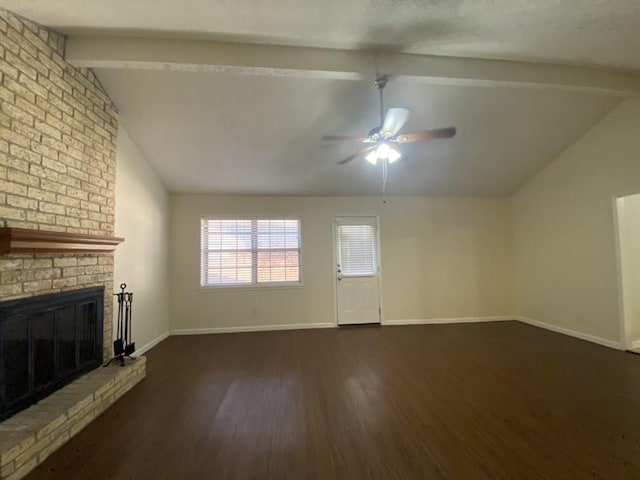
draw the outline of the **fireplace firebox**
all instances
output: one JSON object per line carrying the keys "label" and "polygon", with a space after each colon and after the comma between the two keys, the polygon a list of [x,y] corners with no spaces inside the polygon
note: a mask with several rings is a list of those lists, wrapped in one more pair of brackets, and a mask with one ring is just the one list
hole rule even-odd
{"label": "fireplace firebox", "polygon": [[101,365],[103,358],[104,287],[85,289],[0,302],[0,421],[26,408],[87,372]]}

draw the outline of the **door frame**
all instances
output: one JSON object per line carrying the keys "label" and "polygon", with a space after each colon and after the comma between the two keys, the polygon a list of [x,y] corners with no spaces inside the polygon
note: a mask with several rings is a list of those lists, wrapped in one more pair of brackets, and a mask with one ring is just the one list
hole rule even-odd
{"label": "door frame", "polygon": [[621,235],[622,223],[620,215],[623,208],[624,196],[613,196],[612,200],[613,208],[613,216],[615,253],[617,285],[618,301],[619,325],[620,331],[619,340],[623,349],[628,349],[627,340],[627,319],[625,313],[625,306],[623,274],[622,269],[622,252],[621,243],[622,239]]}
{"label": "door frame", "polygon": [[624,199],[627,197],[640,195],[640,192],[632,192],[612,196],[612,198],[615,257],[617,282],[619,325],[620,330],[619,341],[623,350],[630,350],[633,346],[629,338],[628,332],[630,328],[629,324],[630,320],[626,314],[626,301],[624,291],[623,257],[622,246],[623,238],[621,234],[624,227],[624,223],[621,218],[621,214],[624,209]]}
{"label": "door frame", "polygon": [[379,215],[367,214],[334,214],[332,217],[332,267],[333,285],[334,315],[334,327],[339,327],[338,320],[338,311],[337,292],[338,284],[336,272],[337,260],[337,237],[336,220],[339,218],[361,218],[363,217],[374,218],[376,223],[376,254],[378,273],[377,271],[378,287],[378,294],[380,313],[380,326],[385,325],[385,311],[383,303],[382,288],[382,263],[380,239],[380,219]]}

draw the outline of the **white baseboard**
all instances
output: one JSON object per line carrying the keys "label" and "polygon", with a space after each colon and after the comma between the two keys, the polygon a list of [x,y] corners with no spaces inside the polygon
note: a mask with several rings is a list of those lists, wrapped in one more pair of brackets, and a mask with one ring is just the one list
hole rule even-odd
{"label": "white baseboard", "polygon": [[[387,320],[382,323],[383,326],[418,325],[441,324],[477,323],[516,320],[529,325],[541,328],[619,350],[625,350],[624,346],[619,342],[614,341],[594,336],[525,317],[524,316],[508,316],[467,317],[451,318],[419,319],[393,320]],[[334,323],[309,323],[304,324],[257,325],[253,326],[219,327],[192,329],[176,329],[166,332],[137,350],[136,355],[143,354],[171,335],[191,335],[250,332],[334,328]],[[640,349],[640,341],[634,341],[630,347],[634,349]]]}
{"label": "white baseboard", "polygon": [[386,320],[381,324],[385,326],[404,325],[415,325],[438,324],[476,323],[514,320],[517,318],[513,316],[489,316],[487,317],[470,317],[448,318],[422,319],[392,320]]}
{"label": "white baseboard", "polygon": [[189,335],[208,334],[231,333],[251,332],[270,331],[292,330],[305,329],[317,329],[332,328],[336,326],[332,323],[309,323],[307,324],[291,324],[269,325],[246,326],[228,327],[219,327],[192,329],[175,329],[170,331],[171,335]]}
{"label": "white baseboard", "polygon": [[153,340],[149,342],[135,351],[135,356],[139,356],[142,355],[161,342],[170,336],[170,332],[168,331],[162,334]]}
{"label": "white baseboard", "polygon": [[640,340],[636,341],[632,341],[631,343],[631,347],[629,348],[636,350],[640,350]]}
{"label": "white baseboard", "polygon": [[549,330],[554,332],[563,334],[594,343],[619,350],[626,350],[620,342],[602,338],[569,329],[551,324],[521,316],[516,316],[515,319],[526,324]]}

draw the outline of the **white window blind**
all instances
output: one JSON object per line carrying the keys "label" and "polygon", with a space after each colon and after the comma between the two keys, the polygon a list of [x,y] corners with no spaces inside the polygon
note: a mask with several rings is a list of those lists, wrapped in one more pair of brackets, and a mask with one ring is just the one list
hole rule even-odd
{"label": "white window blind", "polygon": [[287,219],[201,219],[201,286],[222,286],[268,284],[283,284],[300,283],[300,221]]}
{"label": "white window blind", "polygon": [[375,226],[363,224],[355,225],[342,224],[337,226],[339,230],[340,254],[340,261],[341,273],[345,276],[372,275],[376,273],[375,247]]}

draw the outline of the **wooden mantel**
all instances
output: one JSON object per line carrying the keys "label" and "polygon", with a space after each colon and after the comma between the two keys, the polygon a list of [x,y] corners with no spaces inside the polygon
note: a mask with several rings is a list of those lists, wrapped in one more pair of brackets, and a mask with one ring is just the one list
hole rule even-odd
{"label": "wooden mantel", "polygon": [[0,229],[0,254],[41,253],[93,253],[112,252],[125,239],[118,237],[88,235],[15,228],[5,227]]}

